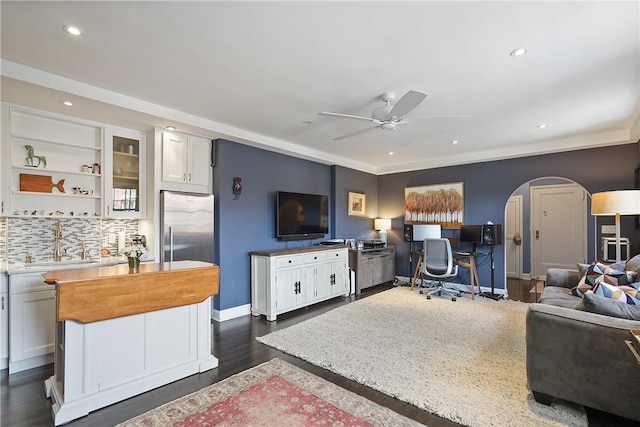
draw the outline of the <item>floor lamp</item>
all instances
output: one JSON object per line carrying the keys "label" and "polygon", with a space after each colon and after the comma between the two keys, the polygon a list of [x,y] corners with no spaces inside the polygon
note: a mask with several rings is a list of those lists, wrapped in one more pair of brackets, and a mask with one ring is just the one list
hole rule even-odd
{"label": "floor lamp", "polygon": [[595,216],[615,216],[616,261],[620,263],[621,259],[620,226],[620,215],[633,215],[640,214],[640,190],[619,190],[617,191],[611,191],[596,193],[592,194],[592,201],[591,214]]}

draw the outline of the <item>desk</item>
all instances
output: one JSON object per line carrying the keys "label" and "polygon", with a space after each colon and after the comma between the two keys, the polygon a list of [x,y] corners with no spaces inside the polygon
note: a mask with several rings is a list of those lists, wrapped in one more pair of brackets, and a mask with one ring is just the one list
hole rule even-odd
{"label": "desk", "polygon": [[[454,252],[454,258],[458,265],[468,268],[470,273],[470,284],[471,296],[474,301],[475,297],[474,284],[477,284],[478,288],[478,292],[480,292],[480,285],[476,266],[475,259],[475,254],[467,252]],[[461,260],[467,258],[468,258],[468,262]]]}

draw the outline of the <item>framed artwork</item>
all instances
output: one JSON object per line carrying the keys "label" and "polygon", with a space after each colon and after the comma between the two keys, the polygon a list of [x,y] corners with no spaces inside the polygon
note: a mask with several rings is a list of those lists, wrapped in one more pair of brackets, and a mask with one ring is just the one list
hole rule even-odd
{"label": "framed artwork", "polygon": [[366,195],[361,193],[349,192],[348,195],[348,216],[354,216],[365,217]]}
{"label": "framed artwork", "polygon": [[443,229],[459,229],[463,223],[464,211],[463,182],[457,182],[455,183],[450,183],[411,187],[405,187],[405,224],[440,224]]}

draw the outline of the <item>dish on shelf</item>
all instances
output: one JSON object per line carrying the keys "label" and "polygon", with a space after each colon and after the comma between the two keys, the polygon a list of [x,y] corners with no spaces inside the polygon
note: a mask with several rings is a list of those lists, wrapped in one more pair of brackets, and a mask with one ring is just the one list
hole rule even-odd
{"label": "dish on shelf", "polygon": [[100,253],[102,257],[107,257],[111,256],[111,252],[110,250],[106,248],[102,248]]}

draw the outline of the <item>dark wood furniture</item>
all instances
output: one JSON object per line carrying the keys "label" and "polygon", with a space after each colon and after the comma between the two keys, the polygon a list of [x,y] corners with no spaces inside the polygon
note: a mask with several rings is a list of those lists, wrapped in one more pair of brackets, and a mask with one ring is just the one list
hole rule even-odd
{"label": "dark wood furniture", "polygon": [[392,282],[395,278],[395,250],[394,246],[387,246],[383,248],[379,248],[355,250],[349,250],[349,268],[355,272],[356,290],[356,294],[360,294],[362,289],[388,282]]}

